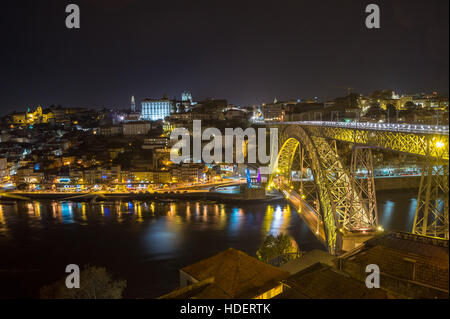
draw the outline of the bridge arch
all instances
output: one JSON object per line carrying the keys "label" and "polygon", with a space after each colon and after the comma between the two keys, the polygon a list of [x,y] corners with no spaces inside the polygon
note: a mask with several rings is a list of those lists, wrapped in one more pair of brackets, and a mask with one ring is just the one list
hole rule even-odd
{"label": "bridge arch", "polygon": [[317,194],[318,206],[317,218],[321,221],[320,228],[316,233],[325,242],[330,253],[335,254],[339,252],[342,247],[343,233],[358,231],[373,231],[377,225],[377,216],[371,216],[362,201],[354,190],[351,178],[341,162],[335,148],[324,138],[312,136],[309,132],[300,126],[283,126],[279,135],[281,147],[271,176],[269,180],[269,188],[274,187],[283,192],[291,203],[296,202],[301,206],[305,200],[309,207],[314,206],[302,195],[303,189],[297,190],[292,181],[292,166],[296,155],[301,152],[302,156],[307,156]]}

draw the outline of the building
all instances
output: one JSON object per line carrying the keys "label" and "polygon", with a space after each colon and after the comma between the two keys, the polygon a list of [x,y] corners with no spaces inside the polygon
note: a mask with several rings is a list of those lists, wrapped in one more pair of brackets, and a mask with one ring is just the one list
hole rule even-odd
{"label": "building", "polygon": [[285,115],[285,121],[312,121],[317,119],[321,119],[324,112],[324,103],[310,103],[300,102],[302,103],[291,104],[286,106]]}
{"label": "building", "polygon": [[169,148],[156,148],[153,150],[152,165],[153,168],[158,170],[164,168],[169,164],[170,160],[170,153],[171,149]]}
{"label": "building", "polygon": [[364,282],[367,276],[366,268],[370,263],[378,266],[380,270],[380,288],[408,298],[422,299],[427,298],[449,298],[449,251],[448,240],[427,237],[413,234],[398,232],[392,232],[374,237],[355,249],[340,256],[337,260],[337,268],[358,280]]}
{"label": "building", "polygon": [[131,98],[131,104],[130,108],[131,112],[134,112],[132,113],[136,112],[136,109],[135,98],[133,95]]}
{"label": "building", "polygon": [[328,265],[320,263],[317,263],[309,267],[300,271],[283,281],[284,285],[283,289],[283,293],[278,296],[277,299],[380,299],[395,298],[395,295],[390,294],[386,291],[381,289],[368,289],[364,283],[353,278],[349,275]]}
{"label": "building", "polygon": [[142,145],[142,149],[162,149],[166,148],[169,144],[169,141],[167,137],[153,137],[151,138],[145,138],[144,140],[144,144]]}
{"label": "building", "polygon": [[142,108],[142,119],[152,121],[163,120],[173,112],[174,106],[174,102],[166,97],[160,99],[146,99],[141,102]]}
{"label": "building", "polygon": [[39,174],[34,172],[33,168],[28,166],[24,166],[17,169],[16,174],[14,177],[14,180],[17,186],[18,185],[24,183],[39,183],[41,178]]}
{"label": "building", "polygon": [[6,158],[0,158],[0,180],[1,182],[4,178],[5,179],[9,178],[9,174],[8,165],[7,165],[8,163]]}
{"label": "building", "polygon": [[183,164],[181,165],[173,168],[172,171],[172,175],[176,181],[181,182],[197,182],[201,181],[205,179],[205,177],[203,173],[205,167],[201,164]]}
{"label": "building", "polygon": [[11,114],[11,123],[18,125],[30,125],[37,124],[48,123],[55,118],[54,112],[47,110],[43,110],[41,106],[38,106],[33,112],[29,107],[26,112],[16,113]]}
{"label": "building", "polygon": [[128,136],[144,135],[148,134],[151,129],[151,123],[147,121],[135,121],[137,122],[132,122],[124,123],[123,126],[123,135]]}
{"label": "building", "polygon": [[132,172],[132,178],[134,182],[141,183],[162,184],[167,184],[171,183],[172,179],[171,180],[172,177],[169,171],[153,171],[135,170],[133,171]]}
{"label": "building", "polygon": [[281,270],[278,268],[265,263],[238,250],[230,248],[215,255],[183,268],[179,270],[180,280],[180,287],[174,291],[159,298],[162,299],[269,299],[275,297],[283,292],[283,286],[282,281],[289,277],[289,273]]}
{"label": "building", "polygon": [[247,112],[246,110],[236,109],[238,108],[234,108],[232,109],[228,109],[224,114],[224,119],[228,121],[233,121],[246,122],[248,117]]}
{"label": "building", "polygon": [[183,92],[182,95],[182,101],[187,101],[192,102],[193,100],[192,101],[192,96],[190,92]]}
{"label": "building", "polygon": [[92,185],[101,182],[102,173],[101,171],[101,167],[92,167],[88,169],[85,169],[83,172],[83,180],[85,184],[89,184]]}
{"label": "building", "polygon": [[274,103],[270,104],[263,104],[261,108],[261,110],[263,114],[264,120],[267,122],[282,122],[284,121],[285,113],[284,105],[275,99]]}
{"label": "building", "polygon": [[100,127],[100,135],[105,136],[114,136],[121,135],[123,134],[123,130],[122,126],[118,125],[108,125],[110,126],[106,126]]}

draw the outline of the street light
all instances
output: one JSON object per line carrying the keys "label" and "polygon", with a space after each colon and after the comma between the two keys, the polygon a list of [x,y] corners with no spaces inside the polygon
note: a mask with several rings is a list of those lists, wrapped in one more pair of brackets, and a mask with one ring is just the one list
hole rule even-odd
{"label": "street light", "polygon": [[437,141],[436,143],[436,147],[439,148],[440,148],[444,147],[445,143],[441,142],[442,141]]}

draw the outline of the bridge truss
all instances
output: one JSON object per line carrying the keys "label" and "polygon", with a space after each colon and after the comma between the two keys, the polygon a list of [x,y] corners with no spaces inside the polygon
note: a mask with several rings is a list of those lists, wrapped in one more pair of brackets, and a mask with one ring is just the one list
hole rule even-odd
{"label": "bridge truss", "polygon": [[[378,217],[372,158],[372,148],[379,148],[416,155],[425,159],[423,173],[421,180],[413,231],[418,234],[449,239],[448,223],[448,134],[442,134],[437,131],[432,133],[409,131],[409,127],[402,126],[400,130],[374,129],[370,127],[342,127],[338,125],[300,125],[296,123],[285,123],[278,126],[281,147],[276,164],[276,169],[269,181],[269,187],[278,187],[295,203],[294,197],[299,195],[309,208],[320,220],[316,222],[317,228],[315,233],[322,236],[331,253],[338,253],[342,246],[342,238],[358,232],[369,233],[376,231],[378,227]],[[350,168],[348,171],[340,159],[336,147],[336,140],[354,144]],[[305,183],[304,178],[305,169],[313,174],[313,182]],[[299,171],[300,182],[293,182],[292,171]]]}
{"label": "bridge truss", "polygon": [[[298,126],[291,126],[282,131],[281,137],[282,144],[277,160],[275,173],[270,177],[269,184],[283,191],[292,202],[305,201],[309,210],[315,213],[318,219],[316,223],[317,227],[316,234],[322,235],[331,253],[337,253],[342,245],[342,236],[350,232],[367,232],[374,231],[377,227],[376,210],[370,210],[361,196],[361,185],[353,183],[351,176],[341,161],[337,152],[336,143],[321,137],[311,136],[302,128]],[[292,171],[300,171],[300,181],[299,186],[292,181]],[[308,182],[304,181],[305,170],[310,170],[314,181]]]}

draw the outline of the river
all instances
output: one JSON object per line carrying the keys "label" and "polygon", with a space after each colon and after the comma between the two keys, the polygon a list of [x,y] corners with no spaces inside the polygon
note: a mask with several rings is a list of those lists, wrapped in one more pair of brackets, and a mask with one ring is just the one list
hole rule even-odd
{"label": "river", "polygon": [[[178,269],[230,247],[242,250],[253,256],[264,237],[269,233],[276,234],[283,232],[292,236],[301,250],[324,249],[295,211],[283,201],[271,204],[234,205],[209,202],[116,202],[101,204],[66,202],[36,202],[0,204],[0,298],[38,298],[39,288],[63,277],[66,264],[105,266],[115,277],[127,280],[127,287],[123,295],[127,298],[151,298],[166,293],[178,285]],[[379,222],[386,230],[411,231],[416,201],[416,191],[382,191],[377,194],[378,200]]]}

